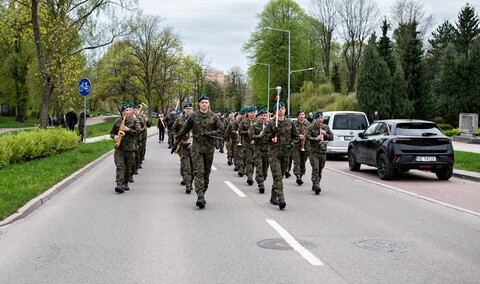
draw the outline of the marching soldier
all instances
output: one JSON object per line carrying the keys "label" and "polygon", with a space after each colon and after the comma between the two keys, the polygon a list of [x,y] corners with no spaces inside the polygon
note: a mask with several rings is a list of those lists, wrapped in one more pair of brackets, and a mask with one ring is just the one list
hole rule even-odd
{"label": "marching soldier", "polygon": [[234,143],[233,146],[234,152],[233,150],[235,168],[233,169],[238,172],[238,176],[242,177],[244,173],[244,169],[243,148],[243,140],[241,136],[238,131],[240,125],[245,117],[245,109],[240,109],[234,122],[232,122],[232,131],[234,131],[236,137],[237,143]]}
{"label": "marching soldier", "polygon": [[250,139],[254,141],[253,150],[254,155],[255,173],[255,180],[258,186],[259,191],[262,195],[265,192],[264,181],[266,179],[268,171],[268,145],[264,139],[264,131],[268,118],[267,109],[263,108],[258,111],[256,123],[248,130]]}
{"label": "marching soldier", "polygon": [[143,129],[145,126],[145,122],[142,116],[140,115],[139,114],[140,110],[138,105],[132,105],[133,111],[133,117],[139,125],[140,129],[138,132],[138,135],[136,141],[137,147],[135,158],[136,156],[136,160],[133,173],[135,175],[139,174],[138,173],[138,169],[141,168],[142,158],[143,140]]}
{"label": "marching soldier", "polygon": [[294,163],[293,172],[296,177],[296,182],[299,186],[303,184],[302,177],[305,173],[306,169],[306,162],[308,158],[308,151],[305,138],[308,129],[311,124],[305,119],[305,114],[304,110],[300,108],[297,113],[297,121],[294,122],[295,127],[296,127],[299,134],[299,142],[294,144],[292,155],[293,161]]}
{"label": "marching soldier", "polygon": [[205,94],[198,99],[199,110],[195,111],[190,115],[185,124],[177,135],[176,139],[180,142],[191,130],[193,135],[193,141],[196,141],[192,145],[192,155],[194,178],[195,190],[198,197],[195,205],[200,208],[204,208],[206,204],[204,196],[209,184],[209,177],[212,167],[215,149],[214,144],[214,137],[223,135],[224,127],[220,120],[215,114],[215,113],[209,110],[210,104],[210,98]]}
{"label": "marching soldier", "polygon": [[164,123],[167,127],[168,143],[168,149],[170,149],[173,147],[174,139],[172,131],[171,132],[174,123],[177,118],[177,115],[175,109],[171,109],[170,112],[171,113],[164,118]]}
{"label": "marching soldier", "polygon": [[291,152],[294,143],[298,141],[299,136],[296,128],[294,127],[293,122],[285,117],[285,106],[283,102],[279,102],[274,105],[274,110],[277,111],[275,119],[270,121],[268,127],[265,127],[265,139],[269,146],[268,148],[269,162],[273,180],[272,190],[270,202],[275,205],[278,205],[280,209],[284,209],[286,206],[283,189],[283,176],[286,170],[285,159]]}
{"label": "marching soldier", "polygon": [[[217,150],[218,148],[220,153],[224,153],[224,141],[223,137],[218,137],[220,138],[215,138],[215,147]],[[216,113],[217,117],[221,120],[222,124],[224,124],[225,127],[224,116],[221,111],[218,110]]]}
{"label": "marching soldier", "polygon": [[312,168],[312,189],[317,196],[321,192],[320,183],[322,176],[322,172],[325,165],[326,157],[327,145],[328,141],[333,141],[333,134],[329,129],[328,125],[323,124],[323,114],[320,110],[314,114],[314,122],[309,128],[307,132],[307,139],[309,143],[309,157]]}
{"label": "marching soldier", "polygon": [[122,118],[117,119],[114,123],[110,132],[110,137],[115,140],[115,145],[114,160],[116,167],[116,183],[115,192],[122,193],[126,190],[129,190],[128,182],[133,179],[132,175],[135,164],[136,140],[139,130],[138,125],[133,117],[133,108],[127,104],[123,104],[121,107]]}
{"label": "marching soldier", "polygon": [[[185,193],[190,194],[192,190],[192,179],[193,175],[192,170],[192,160],[191,151],[192,139],[189,135],[184,137],[181,141],[175,138],[175,144],[178,149],[178,153],[180,157],[180,172],[183,179],[182,180],[181,184],[186,186]],[[183,109],[183,115],[177,118],[172,128],[173,134],[175,136],[177,135],[185,124],[189,116],[193,111],[193,105],[190,103],[185,103]]]}
{"label": "marching soldier", "polygon": [[247,175],[247,181],[248,185],[252,185],[253,183],[254,164],[253,157],[253,148],[252,139],[250,139],[248,131],[253,125],[256,121],[255,117],[256,115],[256,107],[252,106],[247,108],[246,113],[246,117],[239,126],[239,130],[238,131],[241,136],[242,141],[243,141],[242,145],[243,151],[243,158],[245,171],[243,173]]}
{"label": "marching soldier", "polygon": [[233,110],[229,110],[227,113],[227,118],[226,116],[224,126],[226,130],[224,135],[225,147],[227,151],[227,163],[229,166],[233,164],[233,147],[234,139],[236,142],[236,137],[233,137],[231,133],[231,125],[230,127],[231,122],[235,119],[235,115]]}

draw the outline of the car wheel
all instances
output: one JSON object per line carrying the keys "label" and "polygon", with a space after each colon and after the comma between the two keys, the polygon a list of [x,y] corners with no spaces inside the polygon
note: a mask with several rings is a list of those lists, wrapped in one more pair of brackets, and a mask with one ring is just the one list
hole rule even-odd
{"label": "car wheel", "polygon": [[386,154],[381,154],[377,162],[377,172],[379,177],[383,180],[388,180],[392,178],[394,173],[393,169],[390,168],[388,160]]}
{"label": "car wheel", "polygon": [[353,148],[350,148],[348,152],[348,159],[349,167],[351,171],[359,171],[361,164],[356,162],[355,157],[355,152]]}
{"label": "car wheel", "polygon": [[442,180],[446,180],[450,179],[453,173],[453,168],[448,168],[450,169],[440,169],[435,171],[435,173],[438,179]]}

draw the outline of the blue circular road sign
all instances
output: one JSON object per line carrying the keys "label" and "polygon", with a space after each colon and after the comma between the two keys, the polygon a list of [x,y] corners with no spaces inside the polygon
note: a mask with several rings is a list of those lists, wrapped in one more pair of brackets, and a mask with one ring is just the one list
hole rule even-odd
{"label": "blue circular road sign", "polygon": [[87,97],[86,96],[90,94],[91,88],[91,83],[88,78],[84,78],[79,81],[78,90],[81,96]]}

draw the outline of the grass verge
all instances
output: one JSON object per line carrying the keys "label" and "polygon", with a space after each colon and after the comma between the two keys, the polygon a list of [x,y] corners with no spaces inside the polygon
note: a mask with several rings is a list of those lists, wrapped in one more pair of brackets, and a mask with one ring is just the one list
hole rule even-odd
{"label": "grass verge", "polygon": [[67,152],[42,159],[34,160],[19,164],[12,164],[0,170],[0,221],[14,213],[20,208],[32,199],[39,195],[73,173],[77,171],[109,151],[113,149],[113,140],[108,140],[93,143],[81,144],[77,149]]}
{"label": "grass verge", "polygon": [[454,165],[455,169],[470,171],[476,172],[480,172],[480,154],[460,151],[455,151],[455,163]]}
{"label": "grass verge", "polygon": [[0,128],[19,128],[30,127],[34,127],[39,125],[39,123],[38,119],[29,118],[26,122],[23,123],[15,121],[16,117],[12,117],[0,116]]}
{"label": "grass verge", "polygon": [[109,134],[112,128],[113,123],[117,118],[115,117],[111,117],[113,118],[108,118],[107,121],[97,124],[91,125],[87,125],[86,133],[88,138],[101,136]]}

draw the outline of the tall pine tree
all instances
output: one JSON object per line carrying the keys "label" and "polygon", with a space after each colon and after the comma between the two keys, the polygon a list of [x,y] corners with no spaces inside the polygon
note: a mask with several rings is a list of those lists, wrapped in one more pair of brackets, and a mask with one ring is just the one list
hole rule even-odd
{"label": "tall pine tree", "polygon": [[456,46],[458,52],[468,55],[470,49],[474,41],[480,34],[479,19],[478,15],[476,15],[474,7],[471,6],[467,3],[465,7],[463,7],[459,14],[458,18],[458,22],[456,24],[457,29]]}
{"label": "tall pine tree", "polygon": [[390,23],[389,25],[386,19],[385,19],[382,24],[382,35],[379,40],[377,44],[378,51],[381,57],[384,59],[388,66],[390,70],[390,74],[393,75],[396,69],[396,63],[393,51],[393,46],[391,41],[387,34],[389,29],[390,29]]}

